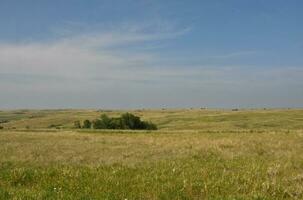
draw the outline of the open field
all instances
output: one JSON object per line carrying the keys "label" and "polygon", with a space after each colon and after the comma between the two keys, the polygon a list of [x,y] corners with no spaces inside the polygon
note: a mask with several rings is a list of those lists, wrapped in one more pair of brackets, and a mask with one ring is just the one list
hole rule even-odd
{"label": "open field", "polygon": [[[0,111],[0,119],[8,122],[0,124],[5,128],[0,133],[0,199],[161,199],[255,199],[303,199],[303,110],[242,110],[238,111],[222,110],[208,110],[195,109],[191,110],[142,110],[132,112],[146,120],[154,122],[159,126],[159,131],[140,131],[76,130],[71,128],[74,120],[94,119],[103,112],[90,110],[24,111]],[[122,111],[107,112],[111,116],[118,116]],[[58,127],[49,129],[50,125],[55,125]]]}
{"label": "open field", "polygon": [[[143,118],[143,120],[151,121],[157,124],[160,130],[217,130],[247,130],[251,129],[276,130],[281,129],[286,130],[290,129],[291,130],[303,129],[303,110],[297,109],[269,109],[265,110],[261,109],[257,110],[244,110],[234,111],[230,110],[198,109],[182,109],[180,110],[136,110],[131,112]],[[64,129],[73,128],[73,122],[76,120],[83,120],[87,119],[92,120],[97,118],[103,113],[104,113],[110,116],[118,116],[126,111],[86,110],[18,110],[14,111],[0,111],[0,122],[7,119],[8,123],[0,124],[6,128],[27,129],[43,129],[48,128],[52,125],[59,128]]]}

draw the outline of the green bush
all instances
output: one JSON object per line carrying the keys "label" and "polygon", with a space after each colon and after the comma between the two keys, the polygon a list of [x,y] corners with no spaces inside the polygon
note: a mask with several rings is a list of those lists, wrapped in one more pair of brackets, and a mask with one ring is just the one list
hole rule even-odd
{"label": "green bush", "polygon": [[90,129],[92,124],[89,120],[84,120],[83,125],[83,127],[81,128]]}
{"label": "green bush", "polygon": [[103,123],[102,120],[98,119],[94,120],[92,123],[92,127],[95,129],[104,129],[105,128]]}
{"label": "green bush", "polygon": [[134,115],[130,113],[126,113],[121,115],[121,117],[115,118],[111,118],[106,115],[107,114],[102,114],[99,119],[94,120],[92,123],[92,127],[95,129],[124,129],[143,130],[156,130],[157,128],[158,127],[154,124],[150,122],[141,121],[140,117]]}

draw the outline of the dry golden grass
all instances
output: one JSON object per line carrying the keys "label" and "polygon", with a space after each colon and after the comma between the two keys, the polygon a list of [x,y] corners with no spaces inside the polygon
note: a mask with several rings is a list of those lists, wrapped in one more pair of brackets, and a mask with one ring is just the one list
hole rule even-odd
{"label": "dry golden grass", "polygon": [[[244,110],[234,111],[230,110],[181,109],[179,110],[141,110],[129,111],[143,118],[143,120],[151,121],[157,124],[161,130],[230,130],[234,131],[239,129],[243,130],[258,129],[276,130],[281,129],[287,130],[288,129],[294,130],[303,129],[303,109],[269,109],[265,110],[261,109],[257,110]],[[52,124],[64,129],[69,128],[73,128],[73,121],[80,120],[82,121],[86,119],[92,120],[98,118],[103,112],[111,116],[116,116],[128,111],[107,111],[85,110],[47,110],[43,111],[37,110],[23,110],[21,111],[10,111],[0,112],[0,120],[9,120],[9,122],[0,125],[6,128],[12,128],[23,129],[28,128],[32,129],[43,128],[47,128]]]}
{"label": "dry golden grass", "polygon": [[150,132],[138,131],[134,132],[130,131],[121,131],[117,132],[113,131],[87,132],[69,131],[26,132],[18,131],[2,131],[0,135],[0,149],[2,162],[26,162],[39,165],[44,165],[57,163],[62,164],[73,164],[94,165],[120,163],[127,165],[133,165],[138,163],[151,162],[184,157],[210,151],[215,151],[224,157],[232,159],[233,157],[263,154],[270,155],[272,159],[277,159],[287,156],[287,158],[296,157],[303,160],[303,132],[298,130],[297,131],[275,132],[277,131],[267,132],[221,132],[185,131],[164,131]]}
{"label": "dry golden grass", "polygon": [[[247,110],[234,112],[227,110],[199,110],[151,110],[134,112],[146,120],[150,120],[158,124],[160,130],[156,131],[80,130],[72,129],[72,121],[80,119],[93,119],[99,116],[101,112],[78,110],[46,111],[12,111],[0,112],[0,120],[7,119],[11,122],[4,123],[4,129],[0,131],[0,199],[216,199],[240,200],[283,199],[303,199],[303,110]],[[45,129],[51,124],[62,124],[61,129]],[[110,116],[119,115],[122,111],[107,112]],[[26,131],[25,126],[31,126]]]}

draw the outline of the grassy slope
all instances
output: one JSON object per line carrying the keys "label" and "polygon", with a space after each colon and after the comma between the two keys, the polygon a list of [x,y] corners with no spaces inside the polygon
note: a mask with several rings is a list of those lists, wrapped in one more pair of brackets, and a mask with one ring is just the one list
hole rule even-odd
{"label": "grassy slope", "polygon": [[[224,110],[198,110],[200,109],[188,110],[140,110],[131,112],[140,116],[145,120],[154,122],[158,125],[160,129],[171,130],[231,130],[240,129],[244,130],[253,129],[270,129],[274,130],[281,129],[303,129],[303,110],[242,110],[238,111]],[[4,111],[0,112],[0,120],[8,120],[11,122],[2,124],[2,126],[9,128],[15,127],[17,129],[29,127],[30,129],[43,128],[47,128],[51,125],[57,125],[63,128],[72,128],[74,120],[83,120],[88,119],[92,120],[98,118],[103,113],[105,113],[111,116],[117,116],[126,111],[104,112],[92,110],[58,110],[42,111],[24,110],[22,111]]]}
{"label": "grassy slope", "polygon": [[[303,110],[259,110],[234,112],[230,111],[200,110],[158,111],[150,111],[138,112],[144,119],[151,120],[159,125],[160,130],[153,132],[135,131],[111,131],[47,130],[34,130],[34,128],[43,128],[56,123],[61,124],[66,128],[70,127],[75,119],[95,118],[101,113],[93,111],[27,111],[22,114],[15,113],[21,111],[0,112],[0,120],[5,117],[12,121],[4,125],[6,129],[0,131],[0,199],[159,199],[303,199],[303,135],[302,126]],[[8,127],[23,128],[29,125],[33,130],[12,130]],[[118,115],[118,112],[110,112],[109,115]]]}

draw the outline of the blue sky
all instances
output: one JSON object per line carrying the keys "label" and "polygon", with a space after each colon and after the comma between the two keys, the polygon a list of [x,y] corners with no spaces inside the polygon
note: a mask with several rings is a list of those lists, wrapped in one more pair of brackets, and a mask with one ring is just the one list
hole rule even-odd
{"label": "blue sky", "polygon": [[299,0],[248,0],[211,1],[193,0],[182,1],[174,0],[91,0],[87,1],[79,0],[35,0],[22,1],[12,0],[0,0],[0,108],[108,108],[215,107],[220,108],[243,107],[303,107],[303,2]]}

